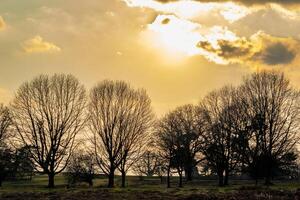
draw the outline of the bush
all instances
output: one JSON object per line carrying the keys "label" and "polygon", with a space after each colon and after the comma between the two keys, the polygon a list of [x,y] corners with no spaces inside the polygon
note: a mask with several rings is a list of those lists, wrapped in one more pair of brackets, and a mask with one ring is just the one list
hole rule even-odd
{"label": "bush", "polygon": [[93,181],[95,174],[95,164],[93,156],[92,156],[88,154],[77,154],[73,156],[72,156],[68,166],[67,168],[67,172],[66,174],[69,187],[70,186],[74,186],[80,183],[84,182],[89,184],[89,186],[93,186]]}

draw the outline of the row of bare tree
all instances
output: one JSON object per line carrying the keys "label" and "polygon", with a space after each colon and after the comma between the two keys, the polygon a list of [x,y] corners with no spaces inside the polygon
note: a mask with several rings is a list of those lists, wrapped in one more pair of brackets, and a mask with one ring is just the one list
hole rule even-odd
{"label": "row of bare tree", "polygon": [[[163,156],[167,162],[167,172],[168,178],[172,168],[175,168],[180,178],[179,186],[182,186],[182,175],[184,171],[188,181],[191,179],[192,169],[200,163],[200,167],[205,168],[210,172],[219,175],[219,186],[227,185],[229,177],[231,173],[240,174],[246,173],[256,179],[264,178],[266,184],[271,184],[271,178],[278,174],[290,173],[296,164],[297,154],[297,145],[299,141],[300,115],[300,94],[298,90],[293,89],[291,85],[284,75],[273,71],[269,72],[264,72],[256,73],[246,78],[242,84],[238,87],[226,86],[210,93],[196,106],[192,105],[188,105],[180,107],[169,113],[159,121],[157,132],[157,145],[159,149],[159,154]],[[168,179],[168,186],[170,186],[169,177]]]}
{"label": "row of bare tree", "polygon": [[[108,187],[113,187],[115,171],[118,170],[122,173],[123,182],[123,186],[125,186],[125,178],[127,171],[146,144],[153,123],[154,115],[151,108],[151,103],[150,99],[144,90],[135,90],[127,83],[120,81],[104,81],[95,86],[90,92],[89,98],[87,98],[86,91],[76,78],[71,75],[56,75],[52,76],[42,75],[29,82],[24,83],[18,90],[9,108],[3,108],[2,118],[0,122],[1,128],[1,141],[5,141],[5,137],[12,133],[17,133],[11,138],[14,146],[26,146],[30,151],[31,158],[35,164],[35,171],[47,174],[49,178],[48,187],[54,187],[54,176],[64,171],[72,159],[78,146],[88,137],[88,148],[92,150],[101,171],[107,175],[109,179]],[[85,132],[85,134],[80,134],[80,132]]]}
{"label": "row of bare tree", "polygon": [[[219,175],[219,185],[227,185],[231,172],[248,173],[256,179],[264,177],[268,185],[274,173],[292,166],[297,158],[296,147],[299,138],[299,92],[293,88],[283,74],[272,71],[256,73],[246,78],[240,86],[234,87],[228,86],[210,93],[197,105],[188,105],[182,106],[170,112],[157,121],[151,107],[151,101],[145,90],[132,88],[129,84],[122,81],[103,81],[91,89],[88,96],[84,87],[73,75],[42,75],[29,82],[24,83],[18,90],[9,108],[1,107],[0,112],[0,142],[7,141],[8,135],[14,146],[24,146],[28,148],[36,171],[47,174],[49,178],[48,187],[54,187],[54,179],[55,175],[67,170],[78,170],[85,168],[84,172],[89,174],[89,184],[94,172],[95,164],[108,178],[108,187],[114,187],[115,172],[119,171],[122,176],[122,184],[124,188],[126,175],[130,169],[140,174],[167,176],[167,183],[170,188],[170,175],[173,169],[179,174],[179,186],[182,186],[184,174],[187,180],[191,180],[196,168],[208,169],[210,173]],[[85,143],[86,149],[79,151],[86,151],[89,156],[79,153],[78,147]]]}

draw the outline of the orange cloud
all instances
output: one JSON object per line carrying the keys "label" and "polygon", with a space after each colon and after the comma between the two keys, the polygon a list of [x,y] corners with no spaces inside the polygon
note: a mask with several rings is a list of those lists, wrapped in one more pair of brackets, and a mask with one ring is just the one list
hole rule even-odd
{"label": "orange cloud", "polygon": [[35,36],[34,38],[27,40],[22,44],[23,50],[27,53],[41,53],[50,52],[48,53],[60,52],[61,50],[61,48],[52,43],[45,41],[44,40],[41,36]]}
{"label": "orange cloud", "polygon": [[6,28],[6,24],[3,18],[0,16],[0,31],[5,29]]}

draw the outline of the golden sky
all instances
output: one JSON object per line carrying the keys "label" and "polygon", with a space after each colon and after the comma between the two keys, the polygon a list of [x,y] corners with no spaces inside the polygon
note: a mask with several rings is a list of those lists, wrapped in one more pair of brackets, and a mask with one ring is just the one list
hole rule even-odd
{"label": "golden sky", "polygon": [[160,115],[177,106],[187,103],[197,103],[205,94],[226,84],[238,85],[244,76],[256,70],[264,68],[281,70],[287,73],[295,87],[300,84],[299,52],[300,26],[300,5],[299,0],[237,0],[233,1],[211,0],[88,0],[84,1],[74,0],[0,0],[0,101],[8,103],[21,83],[41,73],[70,73],[75,75],[89,88],[104,79],[116,79],[128,81],[134,86],[145,88],[152,99],[155,111]]}

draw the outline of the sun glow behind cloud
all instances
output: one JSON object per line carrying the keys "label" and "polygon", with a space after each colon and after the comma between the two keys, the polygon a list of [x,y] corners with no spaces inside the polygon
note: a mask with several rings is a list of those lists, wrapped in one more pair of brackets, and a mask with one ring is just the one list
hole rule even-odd
{"label": "sun glow behind cloud", "polygon": [[143,41],[157,49],[166,56],[167,55],[172,60],[178,60],[186,57],[198,55],[205,57],[208,60],[223,65],[234,63],[248,64],[253,66],[276,65],[289,64],[296,58],[296,50],[299,46],[299,42],[291,38],[286,38],[274,37],[265,33],[260,31],[248,38],[246,37],[241,37],[224,27],[220,26],[206,27],[197,23],[194,23],[188,20],[181,19],[173,15],[158,15],[153,23],[149,24],[146,30],[142,33]]}
{"label": "sun glow behind cloud", "polygon": [[149,24],[146,31],[142,34],[147,37],[149,44],[166,50],[170,52],[177,53],[182,53],[188,56],[199,54],[199,48],[197,48],[195,44],[202,39],[202,35],[199,34],[198,31],[201,27],[201,25],[184,20],[182,20],[172,15],[159,15],[152,24]]}
{"label": "sun glow behind cloud", "polygon": [[[170,1],[165,3],[155,0],[124,0],[129,7],[145,7],[155,10],[158,14],[155,20],[146,27],[142,34],[143,41],[149,46],[154,47],[162,54],[167,55],[171,60],[198,55],[205,57],[208,60],[219,64],[226,65],[232,63],[237,63],[254,66],[282,65],[292,63],[297,56],[295,49],[300,45],[298,41],[290,38],[278,37],[267,34],[260,30],[247,36],[243,36],[237,35],[234,31],[229,29],[229,25],[238,21],[254,12],[266,9],[270,9],[278,13],[283,17],[292,20],[297,18],[298,14],[285,8],[278,4],[269,3],[265,6],[247,6],[231,2],[203,2],[190,0]],[[211,25],[200,23],[201,19],[216,18],[217,15],[218,20],[223,17],[223,22],[219,24]]]}
{"label": "sun glow behind cloud", "polygon": [[200,42],[209,42],[213,48],[219,48],[218,41],[221,40],[230,41],[232,42],[238,40],[238,37],[232,32],[223,27],[218,26],[210,27],[206,27],[199,25],[201,24],[191,22],[187,20],[181,19],[173,15],[158,15],[152,24],[149,24],[146,31],[144,31],[142,35],[148,44],[159,49],[163,49],[173,55],[178,54],[189,56],[201,55],[212,61],[213,61],[219,64],[227,64],[228,62],[220,57],[202,48],[196,45]]}
{"label": "sun glow behind cloud", "polygon": [[221,15],[230,22],[233,22],[245,16],[251,12],[247,7],[240,5],[235,4],[231,2],[219,3],[210,2],[208,3],[204,3],[196,1],[178,1],[166,3],[161,3],[157,1],[153,0],[124,0],[128,6],[133,7],[144,7],[154,9],[154,10],[168,14],[173,14],[181,18],[187,19],[191,19],[200,15],[206,15],[213,12]]}

